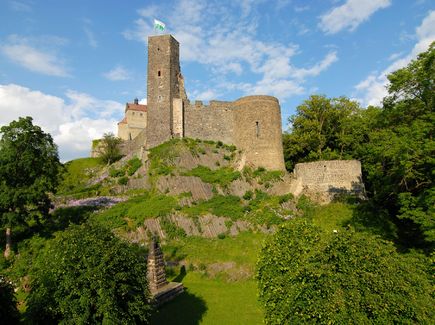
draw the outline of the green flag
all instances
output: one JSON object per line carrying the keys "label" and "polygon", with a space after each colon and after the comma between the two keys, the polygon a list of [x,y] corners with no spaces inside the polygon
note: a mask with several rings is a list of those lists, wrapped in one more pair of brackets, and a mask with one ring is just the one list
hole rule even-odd
{"label": "green flag", "polygon": [[165,24],[162,22],[156,19],[154,19],[154,29],[161,31],[164,31],[165,29]]}

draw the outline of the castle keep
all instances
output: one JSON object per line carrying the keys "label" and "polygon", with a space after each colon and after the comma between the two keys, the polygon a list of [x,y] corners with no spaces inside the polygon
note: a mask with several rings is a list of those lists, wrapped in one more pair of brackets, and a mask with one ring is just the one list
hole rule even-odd
{"label": "castle keep", "polygon": [[269,96],[247,96],[232,102],[220,101],[210,101],[209,105],[205,105],[200,101],[190,102],[186,95],[179,60],[179,43],[171,35],[149,36],[148,44],[147,105],[140,105],[137,100],[131,104],[127,104],[124,119],[118,123],[118,136],[125,141],[125,149],[129,151],[151,148],[171,139],[186,137],[207,140],[221,141],[227,144],[233,144],[242,150],[244,163],[253,167],[264,167],[271,170],[285,170],[283,155],[280,105],[276,98]]}

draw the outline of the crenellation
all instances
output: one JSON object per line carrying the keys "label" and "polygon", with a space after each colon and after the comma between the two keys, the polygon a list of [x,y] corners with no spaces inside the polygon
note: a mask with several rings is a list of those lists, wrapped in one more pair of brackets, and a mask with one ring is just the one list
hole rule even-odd
{"label": "crenellation", "polygon": [[[125,153],[140,149],[141,153],[170,139],[186,137],[205,140],[221,141],[226,144],[234,145],[241,150],[241,164],[253,167],[264,167],[270,170],[285,170],[283,152],[280,103],[277,98],[264,95],[246,96],[233,101],[210,100],[208,106],[200,100],[189,101],[185,91],[184,79],[181,73],[179,58],[179,44],[171,35],[149,36],[148,49],[147,106],[139,105],[136,99],[134,104],[127,104],[125,118],[119,124],[118,135],[124,140],[123,149]],[[336,160],[297,164],[294,171],[294,179],[288,190],[295,194],[315,192],[334,195],[342,190],[364,193],[364,186],[361,179],[361,166],[359,161],[344,161]]]}

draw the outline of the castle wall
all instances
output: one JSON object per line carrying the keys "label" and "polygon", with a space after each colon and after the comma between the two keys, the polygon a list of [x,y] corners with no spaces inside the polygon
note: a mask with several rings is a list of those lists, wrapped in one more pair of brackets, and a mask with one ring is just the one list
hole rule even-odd
{"label": "castle wall", "polygon": [[362,197],[364,197],[364,185],[362,180],[361,163],[356,160],[333,160],[329,161],[320,161],[296,164],[294,171],[294,175],[296,179],[300,184],[300,188],[296,189],[294,194],[298,195],[304,192],[308,193],[325,193],[331,199],[337,194],[349,192],[358,194]]}
{"label": "castle wall", "polygon": [[256,167],[261,166],[271,170],[285,170],[282,141],[281,116],[279,102],[275,97],[267,96],[247,96],[233,102],[234,110],[234,123],[237,127],[234,130],[234,144],[246,152],[246,162]]}
{"label": "castle wall", "polygon": [[210,105],[204,105],[199,101],[193,104],[186,104],[184,108],[184,137],[197,138],[205,140],[221,141],[228,144],[234,144],[234,140],[233,136],[234,130],[234,115],[232,109],[232,103],[228,102],[212,101],[211,100]]}
{"label": "castle wall", "polygon": [[131,110],[127,110],[126,114],[125,114],[127,118],[127,123],[130,128],[142,128],[140,129],[146,128],[147,122],[147,114],[148,113],[139,111]]}
{"label": "castle wall", "polygon": [[129,138],[129,128],[127,123],[119,123],[118,126],[118,132],[117,136],[123,140],[128,140]]}

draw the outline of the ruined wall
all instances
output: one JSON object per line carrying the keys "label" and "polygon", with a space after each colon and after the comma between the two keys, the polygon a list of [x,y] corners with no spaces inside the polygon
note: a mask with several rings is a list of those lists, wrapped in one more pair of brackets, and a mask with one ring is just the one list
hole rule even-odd
{"label": "ruined wall", "polygon": [[246,154],[246,162],[257,167],[261,166],[271,170],[285,170],[282,141],[281,116],[279,102],[275,97],[267,96],[248,96],[239,99],[233,103],[234,109],[234,124],[237,126],[234,129],[234,144],[239,148],[243,149]]}
{"label": "ruined wall", "polygon": [[234,144],[234,140],[233,136],[234,130],[234,116],[231,102],[215,101],[210,101],[210,105],[204,105],[199,101],[194,103],[185,105],[184,110],[184,137],[197,138],[205,140],[221,141],[227,144]]}
{"label": "ruined wall", "polygon": [[365,197],[364,186],[362,179],[361,164],[358,160],[333,160],[331,161],[321,161],[296,164],[294,171],[297,186],[292,192],[296,195],[304,193],[308,194],[317,193],[324,194],[324,201],[332,200],[337,195],[344,193],[354,193],[361,197]]}

